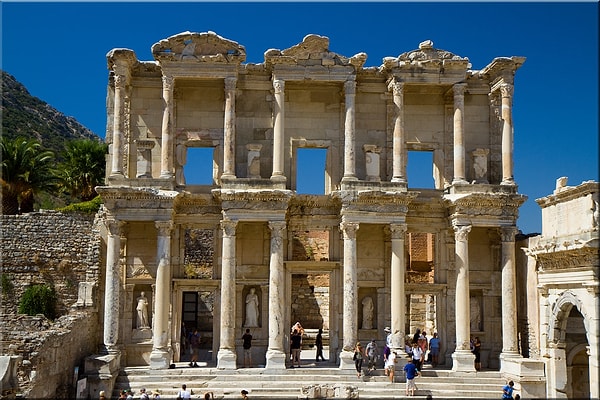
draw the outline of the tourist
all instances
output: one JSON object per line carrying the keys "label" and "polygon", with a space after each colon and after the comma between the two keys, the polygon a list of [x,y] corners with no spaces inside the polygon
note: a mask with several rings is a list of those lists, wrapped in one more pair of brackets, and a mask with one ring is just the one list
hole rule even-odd
{"label": "tourist", "polygon": [[[383,356],[384,366],[385,364],[386,358],[389,354],[391,350],[392,344],[392,340],[391,329],[390,327],[386,327],[384,328],[385,338],[385,344],[383,352]],[[385,367],[384,370],[385,372]]]}
{"label": "tourist", "polygon": [[203,397],[204,399],[205,400],[213,400],[214,398],[214,394],[211,390],[210,392],[206,392]]}
{"label": "tourist", "polygon": [[503,387],[503,394],[502,399],[507,400],[512,400],[513,398],[513,391],[514,383],[512,380],[508,382],[508,384]]}
{"label": "tourist", "polygon": [[126,399],[127,397],[127,389],[126,391],[125,389],[120,392],[119,399]]}
{"label": "tourist", "polygon": [[248,393],[249,392],[245,390],[241,390],[241,396],[243,400],[249,400]]}
{"label": "tourist", "polygon": [[376,368],[376,363],[378,356],[378,348],[375,339],[372,339],[370,343],[366,346],[366,351],[368,362],[368,372],[374,371]]}
{"label": "tourist", "polygon": [[315,361],[317,362],[321,361],[325,361],[323,354],[323,346],[322,329],[320,328],[316,337],[315,346],[316,344],[316,357]]}
{"label": "tourist", "polygon": [[439,362],[440,342],[437,332],[434,332],[433,337],[430,341],[429,344],[429,349],[432,359],[432,366],[435,367],[437,366]]}
{"label": "tourist", "polygon": [[412,358],[412,347],[409,340],[407,339],[406,338],[404,349],[405,349],[405,353]]}
{"label": "tourist", "polygon": [[475,337],[473,341],[473,353],[475,356],[475,362],[474,360],[476,372],[481,370],[481,342],[479,338],[480,337]]}
{"label": "tourist", "polygon": [[133,394],[134,394],[132,390],[133,389],[127,389],[127,391],[126,400],[133,400]]}
{"label": "tourist", "polygon": [[99,392],[99,400],[106,400],[105,394],[105,390],[104,392],[103,390]]}
{"label": "tourist", "polygon": [[417,342],[413,342],[412,354],[412,358],[413,362],[416,365],[417,369],[421,370],[424,357],[423,351],[422,351]]}
{"label": "tourist", "polygon": [[302,336],[296,328],[292,334],[290,338],[290,345],[292,362],[292,367],[294,367],[295,362],[299,368],[300,366],[300,360],[301,346]]}
{"label": "tourist", "polygon": [[422,332],[419,337],[418,342],[419,346],[423,352],[423,354],[425,354],[427,350],[428,344],[428,340],[426,335],[426,331],[422,331]]}
{"label": "tourist", "polygon": [[384,367],[385,373],[389,378],[391,383],[394,383],[395,368],[396,358],[397,354],[394,352],[390,350],[390,351],[386,359]]}
{"label": "tourist", "polygon": [[418,343],[418,341],[421,335],[421,331],[420,328],[417,328],[414,335],[413,336],[412,343]]}
{"label": "tourist", "polygon": [[355,363],[355,367],[357,372],[357,377],[361,377],[362,373],[362,369],[363,359],[364,354],[362,346],[360,342],[357,342],[356,346],[355,344],[353,359]]}
{"label": "tourist", "polygon": [[419,371],[414,363],[409,362],[404,366],[404,370],[406,377],[406,395],[414,396],[414,392],[417,388],[415,382],[415,378],[419,375]]}
{"label": "tourist", "polygon": [[201,337],[199,333],[197,328],[196,327],[190,335],[189,342],[192,350],[192,354],[191,359],[189,365],[191,367],[199,367],[199,365],[197,364],[200,346]]}
{"label": "tourist", "polygon": [[149,400],[149,397],[147,393],[145,388],[141,388],[140,391],[140,400]]}
{"label": "tourist", "polygon": [[251,367],[252,363],[251,351],[252,341],[252,336],[250,333],[250,329],[247,328],[243,336],[242,336],[244,356],[244,367]]}
{"label": "tourist", "polygon": [[157,390],[152,391],[152,399],[155,400],[160,400],[160,392],[157,388]]}
{"label": "tourist", "polygon": [[183,400],[187,399],[191,399],[191,395],[190,391],[187,390],[187,388],[186,384],[183,384],[180,391],[177,394],[177,399]]}

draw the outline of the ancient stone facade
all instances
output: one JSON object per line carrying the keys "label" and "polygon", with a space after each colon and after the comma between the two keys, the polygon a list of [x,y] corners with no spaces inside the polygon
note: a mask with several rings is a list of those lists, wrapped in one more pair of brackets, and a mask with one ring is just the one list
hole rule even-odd
{"label": "ancient stone facade", "polygon": [[[301,43],[284,50],[268,49],[261,64],[245,64],[245,47],[211,32],[199,33],[183,32],[153,44],[153,61],[139,61],[132,50],[117,48],[108,53],[107,141],[110,145],[106,186],[97,188],[105,206],[105,277],[102,287],[103,362],[163,369],[184,357],[181,347],[182,324],[200,326],[218,368],[231,370],[239,365],[247,295],[252,288],[258,296],[258,324],[252,327],[254,359],[269,369],[285,368],[293,304],[298,304],[297,277],[327,275],[328,310],[321,315],[329,336],[329,357],[343,368],[353,369],[352,350],[357,340],[383,339],[383,326],[391,326],[397,348],[414,327],[437,329],[441,339],[443,362],[457,372],[475,372],[469,341],[475,334],[483,341],[483,367],[503,370],[522,361],[513,317],[517,314],[515,234],[519,207],[525,200],[514,181],[512,105],[515,73],[526,59],[522,57],[497,57],[481,70],[474,70],[467,58],[434,47],[432,41],[424,41],[414,50],[383,59],[379,67],[365,67],[366,53],[346,56],[331,51],[328,38],[308,34]],[[298,195],[298,151],[308,149],[326,150],[324,195]],[[434,189],[414,188],[407,173],[408,153],[431,153]],[[190,238],[198,231],[212,231],[212,258],[191,266]],[[135,299],[145,291],[152,306],[150,330],[135,327]],[[194,172],[189,165],[198,161],[212,171],[212,180],[204,185],[188,184]],[[196,160],[197,149],[209,149],[209,158]],[[364,312],[374,312],[372,319],[365,323]]]}
{"label": "ancient stone facade", "polygon": [[531,276],[526,289],[528,305],[526,309],[530,329],[528,333],[531,356],[543,360],[546,366],[547,394],[548,398],[600,398],[600,374],[600,311],[599,290],[600,284],[599,259],[600,186],[598,182],[588,181],[576,186],[567,186],[567,177],[557,179],[556,189],[553,194],[536,200],[542,209],[542,234],[529,239],[527,251],[528,262],[523,271],[528,271]]}

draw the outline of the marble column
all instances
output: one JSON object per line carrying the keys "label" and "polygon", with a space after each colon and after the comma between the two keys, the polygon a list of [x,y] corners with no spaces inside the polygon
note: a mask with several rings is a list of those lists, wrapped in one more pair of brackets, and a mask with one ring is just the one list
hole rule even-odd
{"label": "marble column", "polygon": [[107,221],[107,256],[105,281],[104,310],[103,343],[107,353],[114,353],[118,352],[117,346],[119,329],[120,311],[120,247],[121,239],[120,235],[123,222],[112,219]]}
{"label": "marble column", "polygon": [[501,184],[506,185],[514,185],[513,164],[513,134],[512,111],[512,107],[513,85],[505,83],[500,86],[500,90],[502,99],[501,110],[501,117],[503,122],[502,129],[502,180]]}
{"label": "marble column", "polygon": [[502,246],[501,250],[502,270],[502,341],[503,343],[501,357],[501,361],[508,357],[520,357],[518,345],[517,327],[516,320],[517,320],[516,279],[515,235],[517,231],[516,227],[501,227],[501,234]]}
{"label": "marble column", "polygon": [[273,168],[271,180],[279,182],[285,182],[286,178],[284,174],[284,157],[285,113],[285,80],[275,79],[273,82],[274,92],[273,123]]}
{"label": "marble column", "polygon": [[474,356],[470,350],[470,327],[469,280],[468,235],[471,230],[471,225],[455,225],[455,258],[456,282],[455,305],[456,339],[456,349],[452,355],[453,361],[452,371],[475,372],[474,361]]}
{"label": "marble column", "polygon": [[235,118],[235,114],[236,88],[237,78],[233,77],[225,78],[225,102],[224,125],[224,152],[223,157],[224,163],[224,168],[222,178],[235,178],[235,137],[236,133]]}
{"label": "marble column", "polygon": [[114,92],[113,115],[112,155],[112,159],[110,177],[123,177],[123,113],[124,96],[126,81],[126,75],[115,74],[114,79]]}
{"label": "marble column", "polygon": [[394,79],[390,84],[393,94],[393,100],[395,107],[393,138],[393,175],[391,181],[393,182],[406,183],[406,164],[405,133],[404,100],[404,92],[405,84]]}
{"label": "marble column", "polygon": [[340,227],[343,233],[344,242],[343,285],[343,347],[340,356],[340,368],[345,369],[354,369],[353,352],[357,339],[357,315],[357,248],[356,235],[359,228],[359,223],[354,222],[342,221]]}
{"label": "marble column", "polygon": [[284,340],[287,329],[285,322],[285,276],[283,258],[283,240],[286,227],[286,221],[269,221],[269,227],[271,231],[270,250],[269,295],[269,330],[268,347],[266,355],[266,368],[286,369],[286,349]]}
{"label": "marble column", "polygon": [[236,283],[235,271],[236,265],[236,231],[237,221],[227,220],[221,220],[221,229],[223,230],[222,249],[222,266],[221,289],[221,304],[220,327],[221,334],[220,345],[217,356],[217,368],[222,369],[236,369],[235,332],[235,322],[236,314],[235,305]]}
{"label": "marble column", "polygon": [[153,321],[153,347],[150,356],[150,369],[168,369],[171,362],[172,352],[169,343],[169,322],[171,299],[171,241],[172,221],[157,221],[155,223],[157,230],[157,268],[155,284],[155,291]]}
{"label": "marble column", "polygon": [[453,184],[460,183],[467,183],[465,171],[465,146],[464,117],[464,93],[466,84],[456,84],[453,86],[454,94],[454,115],[453,120],[454,142],[454,165]]}
{"label": "marble column", "polygon": [[167,179],[173,178],[173,142],[172,138],[173,120],[173,100],[174,78],[170,76],[163,76],[162,79],[163,85],[163,89],[162,91],[164,104],[161,135],[161,172],[160,177]]}
{"label": "marble column", "polygon": [[344,132],[345,136],[344,149],[344,175],[341,181],[348,180],[357,180],[355,167],[355,108],[356,82],[353,80],[349,80],[344,83],[345,101],[345,119]]}
{"label": "marble column", "polygon": [[392,344],[395,349],[403,347],[403,339],[405,335],[406,312],[405,273],[405,234],[407,230],[406,225],[394,224],[390,224],[391,242],[391,274],[390,278],[391,284],[391,329],[393,333],[399,332],[399,335],[394,334],[392,338]]}

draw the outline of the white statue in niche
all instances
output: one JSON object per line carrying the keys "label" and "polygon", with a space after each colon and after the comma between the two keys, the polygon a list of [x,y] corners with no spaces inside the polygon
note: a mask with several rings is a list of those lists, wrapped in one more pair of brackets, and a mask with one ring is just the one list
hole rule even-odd
{"label": "white statue in niche", "polygon": [[141,292],[137,300],[137,308],[136,306],[137,314],[137,329],[149,328],[148,313],[148,300],[145,296],[145,292]]}
{"label": "white statue in niche", "polygon": [[373,329],[374,307],[373,301],[371,297],[367,296],[362,300],[363,310],[363,314],[362,329]]}
{"label": "white statue in niche", "polygon": [[259,300],[258,296],[255,292],[255,288],[251,288],[246,298],[246,318],[244,326],[249,327],[258,327],[259,307]]}

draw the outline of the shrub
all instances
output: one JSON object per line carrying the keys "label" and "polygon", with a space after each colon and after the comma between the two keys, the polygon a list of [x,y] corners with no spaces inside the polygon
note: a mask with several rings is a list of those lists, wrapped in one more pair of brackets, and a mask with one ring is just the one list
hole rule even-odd
{"label": "shrub", "polygon": [[99,210],[102,203],[102,200],[100,196],[98,196],[93,199],[89,201],[71,204],[62,208],[59,208],[58,211],[65,212],[80,212],[90,214],[94,214]]}
{"label": "shrub", "polygon": [[4,295],[8,295],[12,294],[13,288],[13,284],[9,275],[3,273],[2,275],[1,273],[1,284],[2,294]]}
{"label": "shrub", "polygon": [[57,295],[53,287],[45,285],[34,285],[27,288],[20,299],[18,311],[22,314],[33,316],[33,315],[42,314],[52,320],[56,317],[56,313]]}

